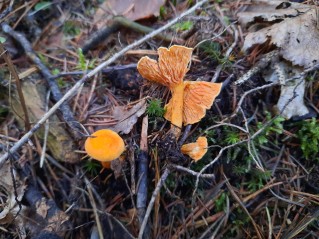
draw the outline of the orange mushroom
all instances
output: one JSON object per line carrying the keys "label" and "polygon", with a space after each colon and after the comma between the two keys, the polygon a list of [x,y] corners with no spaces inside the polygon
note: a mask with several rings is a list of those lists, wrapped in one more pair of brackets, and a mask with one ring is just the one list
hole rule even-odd
{"label": "orange mushroom", "polygon": [[181,151],[182,153],[187,155],[192,158],[195,162],[199,160],[206,154],[208,145],[206,137],[199,137],[196,141],[195,143],[191,143],[183,145],[182,144]]}
{"label": "orange mushroom", "polygon": [[189,69],[188,65],[191,59],[193,49],[182,46],[174,45],[168,49],[163,47],[158,48],[158,53],[159,57],[158,62],[148,57],[142,57],[137,64],[137,68],[139,72],[144,78],[168,87],[171,91],[172,97],[168,104],[165,106],[166,112],[164,117],[172,123],[172,131],[176,138],[178,138],[180,134],[182,125],[193,124],[200,121],[205,116],[206,110],[210,108],[216,97],[220,92],[222,84],[199,81],[182,81],[185,75]]}
{"label": "orange mushroom", "polygon": [[123,139],[115,132],[111,130],[107,129],[103,129],[95,132],[90,136],[92,137],[88,137],[85,142],[85,150],[89,156],[96,160],[103,162],[108,162],[113,160],[117,158],[123,153],[125,149],[125,145]]}

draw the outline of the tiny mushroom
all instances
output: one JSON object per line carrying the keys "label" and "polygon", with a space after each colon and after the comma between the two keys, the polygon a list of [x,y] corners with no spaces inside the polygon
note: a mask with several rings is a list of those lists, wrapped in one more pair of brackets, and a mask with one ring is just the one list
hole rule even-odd
{"label": "tiny mushroom", "polygon": [[183,81],[183,79],[189,69],[188,65],[191,59],[193,49],[182,46],[174,45],[168,49],[163,47],[158,48],[158,53],[159,57],[158,61],[151,59],[148,57],[142,57],[139,61],[137,67],[138,71],[144,78],[154,82],[159,83],[169,88],[172,94],[172,98],[165,107],[166,111],[164,117],[171,122],[173,135],[178,138],[180,134],[182,125],[193,124],[198,122],[205,116],[206,110],[210,108],[216,97],[220,92],[222,84],[220,83],[215,83],[199,81]]}
{"label": "tiny mushroom", "polygon": [[89,137],[86,139],[85,144],[85,150],[89,156],[96,160],[103,162],[109,162],[117,158],[123,153],[125,149],[125,145],[123,139],[115,132],[111,130],[107,129],[103,129],[95,132]]}
{"label": "tiny mushroom", "polygon": [[191,143],[183,145],[182,144],[181,151],[182,153],[187,155],[195,161],[195,162],[199,160],[206,154],[208,145],[206,137],[199,137],[195,143]]}

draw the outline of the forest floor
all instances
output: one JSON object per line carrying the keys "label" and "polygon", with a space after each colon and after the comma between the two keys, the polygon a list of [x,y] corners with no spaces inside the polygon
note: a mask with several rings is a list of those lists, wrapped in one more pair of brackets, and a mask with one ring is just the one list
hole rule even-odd
{"label": "forest floor", "polygon": [[[106,238],[269,238],[319,238],[319,91],[318,68],[319,50],[318,11],[315,1],[233,1],[229,0],[201,1],[129,0],[117,1],[4,1],[0,3],[1,18],[0,119],[0,238]],[[87,155],[84,146],[92,133],[102,129],[112,129],[124,139],[125,150],[119,158],[104,166]],[[207,139],[208,146],[204,146],[205,155],[196,161],[181,152],[182,145],[196,142],[199,137]],[[184,80],[183,101],[174,98],[173,103],[166,107],[175,91],[172,86],[157,84],[162,79]],[[178,102],[182,102],[183,127],[173,126],[178,114],[167,121],[169,111],[176,111]],[[187,118],[197,117],[197,110],[203,114],[194,122],[187,124]],[[140,59],[146,56],[156,61],[143,58],[148,65],[144,68]]]}

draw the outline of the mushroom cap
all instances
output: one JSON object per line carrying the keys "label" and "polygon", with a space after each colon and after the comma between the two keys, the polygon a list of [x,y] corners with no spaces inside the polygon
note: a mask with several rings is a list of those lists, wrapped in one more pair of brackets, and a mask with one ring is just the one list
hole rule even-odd
{"label": "mushroom cap", "polygon": [[206,154],[208,145],[206,137],[199,137],[196,141],[195,143],[191,143],[183,145],[182,144],[181,151],[182,153],[187,155],[192,158],[195,162],[199,160]]}
{"label": "mushroom cap", "polygon": [[125,145],[123,139],[115,132],[111,130],[107,129],[103,129],[95,132],[91,135],[93,137],[88,137],[85,142],[85,150],[89,156],[96,160],[104,162],[107,161],[111,161],[117,158],[122,154],[125,149]]}
{"label": "mushroom cap", "polygon": [[158,54],[159,56],[158,61],[151,59],[148,57],[142,57],[137,64],[137,68],[139,72],[145,79],[161,84],[170,88],[172,88],[182,82],[185,75],[189,69],[188,66],[189,62],[190,62],[193,49],[178,45],[174,45],[169,48],[160,47],[158,50]]}
{"label": "mushroom cap", "polygon": [[[206,112],[212,105],[215,99],[219,94],[222,87],[222,83],[215,83],[199,81],[185,81],[184,84],[183,109],[183,121],[184,125],[197,123],[205,116]],[[171,101],[164,107],[166,111],[164,117],[171,122],[172,112],[175,106],[174,106]]]}

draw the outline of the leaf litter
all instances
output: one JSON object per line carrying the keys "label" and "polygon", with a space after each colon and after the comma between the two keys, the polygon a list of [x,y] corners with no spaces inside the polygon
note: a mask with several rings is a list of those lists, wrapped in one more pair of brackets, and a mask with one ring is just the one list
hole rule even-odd
{"label": "leaf litter", "polygon": [[[254,24],[250,26],[250,31],[245,38],[243,49],[246,52],[259,45],[267,44],[275,46],[279,54],[279,58],[274,58],[271,62],[271,69],[272,73],[267,75],[264,79],[272,81],[281,81],[281,93],[278,101],[276,107],[279,113],[287,119],[297,116],[307,115],[309,112],[304,102],[304,96],[306,84],[303,77],[286,83],[285,81],[295,76],[299,76],[303,69],[311,68],[318,63],[319,55],[319,34],[316,16],[316,9],[304,4],[293,3],[282,1],[266,1],[260,0],[254,2],[251,7],[244,12],[238,14],[239,20],[243,25]],[[260,26],[261,24],[257,21],[261,19],[264,25]]]}
{"label": "leaf litter", "polygon": [[[276,113],[280,112],[288,118],[304,114],[308,109],[303,101],[306,92],[315,109],[317,93],[315,85],[311,94],[305,86],[310,84],[298,78],[294,81],[288,79],[301,74],[310,62],[305,56],[301,61],[303,65],[298,65],[283,56],[285,44],[292,44],[293,38],[280,39],[273,29],[283,22],[296,18],[301,22],[301,16],[307,13],[309,5],[286,4],[282,1],[257,1],[263,5],[249,4],[248,9],[256,9],[246,19],[246,24],[261,23],[248,35],[266,28],[270,30],[257,37],[257,41],[247,48],[247,53],[266,45],[274,38],[270,49],[275,48],[279,54],[267,61],[259,76],[249,82],[237,87],[230,86],[232,79],[247,70],[235,36],[238,30],[240,39],[245,39],[233,19],[233,13],[247,3],[243,1],[225,1],[221,3],[211,2],[191,16],[178,20],[182,25],[184,21],[195,22],[189,32],[172,28],[167,31],[185,40],[187,47],[195,47],[197,61],[192,61],[188,79],[198,79],[210,81],[216,73],[216,66],[222,66],[216,82],[223,82],[223,88],[216,102],[201,122],[182,128],[186,145],[203,136],[207,137],[207,154],[197,163],[191,162],[189,157],[168,153],[180,151],[167,136],[168,126],[162,116],[148,115],[148,126],[144,131],[144,140],[140,140],[141,117],[147,116],[145,97],[162,100],[161,108],[168,103],[169,94],[157,86],[156,90],[148,85],[134,87],[136,98],[117,82],[124,81],[124,76],[105,80],[105,75],[93,79],[96,83],[86,82],[77,98],[70,103],[78,106],[74,112],[80,122],[91,132],[99,128],[111,128],[121,133],[125,141],[127,151],[107,169],[103,170],[86,159],[74,164],[54,160],[50,151],[45,152],[48,158],[42,169],[38,168],[38,152],[32,149],[32,154],[25,154],[25,160],[37,174],[30,175],[30,180],[36,179],[41,194],[56,201],[64,214],[57,215],[50,220],[46,229],[53,226],[67,238],[90,238],[101,232],[106,239],[111,235],[132,238],[138,236],[140,224],[136,215],[140,211],[135,204],[141,178],[135,167],[139,166],[142,141],[151,150],[144,155],[150,160],[146,163],[148,184],[145,197],[148,203],[152,200],[156,185],[162,181],[161,174],[169,169],[170,173],[156,197],[148,221],[155,226],[144,230],[152,238],[204,238],[218,236],[222,238],[266,238],[272,235],[277,238],[296,236],[315,238],[317,225],[313,219],[318,213],[316,206],[319,201],[315,187],[308,189],[307,182],[317,186],[316,175],[318,168],[314,160],[305,161],[301,151],[297,124],[307,124],[307,120],[298,122],[288,121],[283,125],[281,119],[266,111],[270,109],[265,95],[264,80],[276,83],[268,92],[271,104],[278,98]],[[100,27],[91,21],[93,16],[81,11],[77,3],[72,3],[71,22],[75,22],[84,27],[76,38],[65,38],[64,45],[57,51],[40,39],[41,51],[46,54],[43,58],[52,68],[74,72],[78,57],[76,52],[84,32]],[[97,64],[142,35],[129,29],[112,34],[103,46],[98,46],[95,51],[89,51],[85,56],[88,63]],[[178,3],[166,2],[159,18],[146,19],[142,21],[155,29],[191,6],[188,1]],[[116,62],[122,69],[129,63],[136,63],[144,54],[137,49]],[[170,47],[163,42],[151,39],[139,47],[153,52],[159,47]],[[61,90],[65,93],[70,86],[80,78],[76,76],[61,77],[65,84]],[[48,205],[39,203],[38,213],[43,217],[49,214]],[[304,134],[310,139],[316,135],[315,129],[305,127]],[[72,228],[61,231],[59,222],[72,222]],[[102,14],[105,19],[111,19],[116,12],[109,9]],[[196,46],[200,41],[208,41],[206,52]],[[254,160],[262,163],[266,173],[260,172],[256,167]],[[88,197],[86,178],[92,186],[92,196]],[[242,110],[234,117],[227,116],[236,108]],[[81,141],[77,143],[80,154],[83,149]],[[135,7],[124,6],[129,13]],[[92,2],[96,10],[103,7]],[[256,94],[248,95],[247,87]],[[129,72],[133,80],[139,76]],[[12,233],[16,228],[5,227]],[[144,1],[130,1],[140,5]],[[158,14],[160,5],[152,14]],[[13,137],[20,138],[21,131]],[[280,93],[277,81],[281,82]],[[55,29],[64,36],[60,28]],[[31,62],[24,61],[24,67]],[[17,58],[17,68],[21,67]],[[111,213],[105,217],[104,211]],[[291,36],[299,39],[296,33]],[[33,233],[38,231],[29,227]],[[100,231],[99,223],[104,227]]]}
{"label": "leaf litter", "polygon": [[110,127],[110,129],[111,129],[118,133],[129,134],[136,123],[139,117],[143,115],[145,113],[147,104],[145,99],[143,99],[137,103],[132,106],[133,105],[125,106],[117,106],[113,107],[111,114],[116,121],[117,121],[115,125]]}

